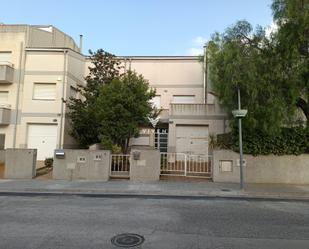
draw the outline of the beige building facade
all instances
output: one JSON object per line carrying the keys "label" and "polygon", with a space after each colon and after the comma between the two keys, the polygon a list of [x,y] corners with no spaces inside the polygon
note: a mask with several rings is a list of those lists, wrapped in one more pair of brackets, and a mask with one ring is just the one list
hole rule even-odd
{"label": "beige building facade", "polygon": [[[140,56],[138,57],[123,57],[124,65],[125,70],[134,70],[148,80],[151,87],[156,89],[156,96],[153,100],[153,104],[159,109],[161,109],[160,117],[160,121],[155,128],[155,133],[154,146],[162,152],[209,155],[210,135],[224,133],[228,130],[227,116],[220,106],[211,86],[205,69],[207,65],[206,64],[203,57],[195,56]],[[152,139],[147,140],[142,138],[135,140],[135,144],[140,145],[151,143]]]}
{"label": "beige building facade", "polygon": [[[124,70],[133,70],[140,74],[149,81],[150,87],[156,89],[156,95],[152,102],[155,107],[161,110],[159,117],[160,118],[154,130],[146,129],[142,130],[139,138],[133,138],[132,145],[139,146],[150,146],[158,149],[162,152],[173,153],[181,153],[199,155],[209,155],[209,141],[212,134],[217,134],[224,133],[228,130],[227,121],[227,116],[220,106],[217,99],[214,94],[205,69],[206,65],[203,57],[195,56],[133,56],[131,57],[121,57],[123,64]],[[91,61],[86,61],[86,69],[91,65]]]}
{"label": "beige building facade", "polygon": [[[76,86],[85,84],[84,78],[89,72],[88,67],[92,65],[88,58],[82,54],[80,49],[71,37],[52,26],[12,25],[0,25],[0,148],[38,148],[38,160],[43,160],[48,157],[52,157],[55,148],[76,148],[77,144],[69,135],[69,121],[66,117],[67,109],[65,102],[70,97],[77,97]],[[152,101],[153,105],[162,110],[160,114],[160,120],[154,130],[153,139],[149,138],[147,132],[134,141],[134,145],[149,145],[158,149],[162,152],[176,152],[190,154],[209,154],[209,139],[211,134],[224,133],[227,129],[227,116],[218,103],[205,72],[206,65],[202,58],[195,56],[134,56],[132,57],[120,57],[123,62],[124,70],[134,70],[148,80],[151,87],[156,89],[156,96]]]}
{"label": "beige building facade", "polygon": [[52,26],[6,25],[0,25],[0,112],[1,116],[0,131],[1,142],[0,146],[3,148],[37,148],[39,152],[37,156],[38,160],[43,160],[48,157],[52,157],[55,148],[71,147],[75,144],[71,137],[67,134],[66,130],[68,123],[65,117],[67,110],[64,101],[76,93],[75,89],[78,84],[85,84],[83,79],[84,73],[85,57],[80,53],[80,49],[75,43],[73,39],[56,28]]}

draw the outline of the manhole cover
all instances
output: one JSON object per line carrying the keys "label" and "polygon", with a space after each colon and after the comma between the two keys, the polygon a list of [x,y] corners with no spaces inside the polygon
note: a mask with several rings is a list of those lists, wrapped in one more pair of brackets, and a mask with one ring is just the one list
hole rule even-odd
{"label": "manhole cover", "polygon": [[124,233],[126,234],[120,234],[115,236],[111,239],[111,243],[115,245],[115,246],[128,248],[130,247],[134,247],[142,244],[144,241],[145,240],[143,236],[136,234],[128,233]]}
{"label": "manhole cover", "polygon": [[226,192],[230,192],[232,190],[228,189],[221,189],[221,191]]}

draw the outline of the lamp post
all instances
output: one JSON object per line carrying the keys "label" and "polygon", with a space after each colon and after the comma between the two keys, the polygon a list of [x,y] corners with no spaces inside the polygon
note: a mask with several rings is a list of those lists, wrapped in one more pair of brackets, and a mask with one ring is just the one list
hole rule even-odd
{"label": "lamp post", "polygon": [[238,98],[238,109],[232,111],[233,116],[238,119],[239,133],[239,144],[240,162],[240,189],[244,189],[244,178],[243,161],[243,157],[242,138],[242,118],[246,117],[247,111],[248,110],[242,109],[241,108],[240,89],[239,86],[237,90]]}

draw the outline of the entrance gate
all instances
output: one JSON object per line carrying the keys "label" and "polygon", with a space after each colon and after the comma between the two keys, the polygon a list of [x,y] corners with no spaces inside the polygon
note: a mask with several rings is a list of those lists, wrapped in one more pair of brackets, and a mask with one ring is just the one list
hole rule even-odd
{"label": "entrance gate", "polygon": [[177,176],[194,177],[205,178],[212,179],[212,157],[205,155],[190,155],[183,153],[169,153],[161,152],[160,154],[161,158],[161,175],[166,176]]}
{"label": "entrance gate", "polygon": [[128,154],[111,154],[111,160],[110,158],[111,165],[110,172],[110,176],[116,178],[129,178],[130,164],[130,155]]}

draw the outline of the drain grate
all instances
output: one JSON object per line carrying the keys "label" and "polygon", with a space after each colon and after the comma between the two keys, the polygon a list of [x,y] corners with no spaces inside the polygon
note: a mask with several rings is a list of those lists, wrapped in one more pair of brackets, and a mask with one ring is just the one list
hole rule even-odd
{"label": "drain grate", "polygon": [[116,246],[119,247],[128,248],[137,246],[142,244],[144,241],[145,240],[143,236],[137,234],[127,233],[123,233],[125,234],[120,234],[115,236],[111,239],[111,243]]}

